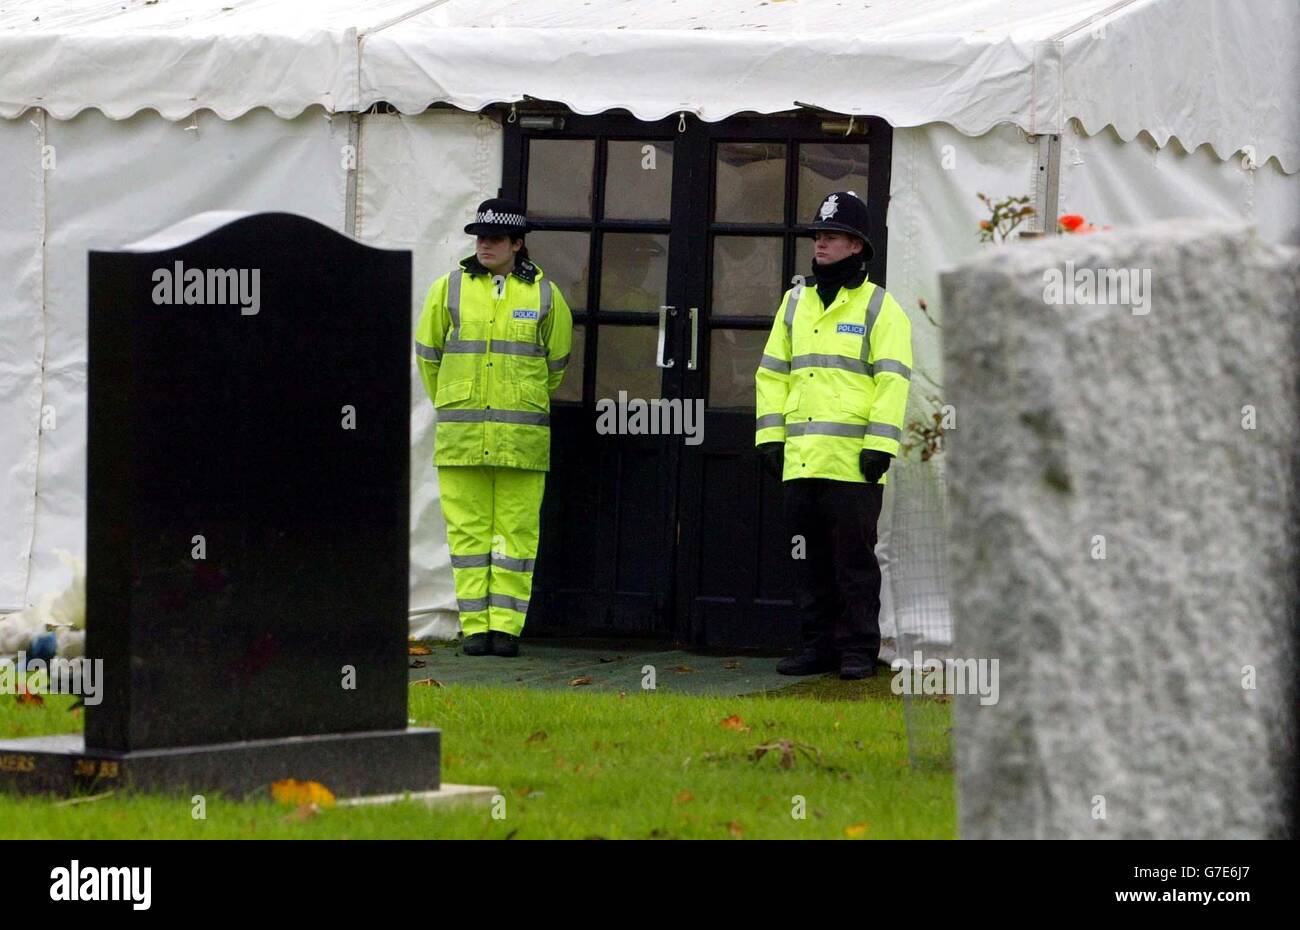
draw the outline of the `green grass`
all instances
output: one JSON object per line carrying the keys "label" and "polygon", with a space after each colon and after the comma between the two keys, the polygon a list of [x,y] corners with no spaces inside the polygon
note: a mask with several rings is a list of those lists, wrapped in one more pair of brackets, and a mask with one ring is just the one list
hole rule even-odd
{"label": "green grass", "polygon": [[[491,805],[463,805],[430,809],[414,802],[366,808],[327,808],[314,813],[265,801],[245,802],[208,797],[206,820],[193,820],[189,798],[116,794],[99,800],[61,807],[55,798],[0,796],[0,838],[808,838],[954,838],[956,831],[952,773],[938,766],[909,767],[902,700],[889,693],[887,674],[864,683],[817,678],[769,695],[715,698],[663,694],[521,691],[475,686],[412,686],[410,716],[420,724],[443,728],[443,781],[498,786],[505,799],[505,819],[494,819]],[[44,706],[19,705],[15,696],[0,696],[0,738],[78,731],[81,716],[68,712],[71,698],[47,696]],[[949,720],[949,705],[932,705],[927,711],[942,724]],[[755,757],[758,746],[791,743],[789,753],[777,748]],[[806,818],[794,818],[795,796],[804,798]],[[745,729],[729,729],[720,722],[735,715]]]}

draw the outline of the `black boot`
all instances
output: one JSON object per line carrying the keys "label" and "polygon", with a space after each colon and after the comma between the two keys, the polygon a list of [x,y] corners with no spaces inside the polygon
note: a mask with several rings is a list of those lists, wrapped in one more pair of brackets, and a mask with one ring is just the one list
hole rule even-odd
{"label": "black boot", "polygon": [[489,654],[491,647],[490,634],[486,632],[480,632],[465,637],[461,646],[462,654],[469,656],[483,656]]}
{"label": "black boot", "polygon": [[840,678],[846,680],[859,680],[874,677],[876,670],[876,661],[874,657],[857,654],[845,654],[842,658],[840,664]]}
{"label": "black boot", "polygon": [[516,657],[519,653],[519,637],[500,631],[492,631],[490,635],[491,639],[491,654],[500,657]]}
{"label": "black boot", "polygon": [[834,655],[818,651],[814,649],[805,649],[796,655],[784,658],[777,664],[776,669],[779,674],[795,676],[801,676],[817,674],[834,670],[838,667],[838,662]]}

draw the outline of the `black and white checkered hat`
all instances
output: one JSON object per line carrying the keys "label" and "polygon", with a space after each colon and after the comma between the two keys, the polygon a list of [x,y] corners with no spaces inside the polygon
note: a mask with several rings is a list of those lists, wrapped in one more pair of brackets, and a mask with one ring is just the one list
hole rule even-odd
{"label": "black and white checkered hat", "polygon": [[528,226],[523,206],[516,201],[499,198],[482,201],[477,210],[475,220],[465,227],[465,233],[473,235],[486,235],[490,236],[504,234],[520,238],[526,233]]}

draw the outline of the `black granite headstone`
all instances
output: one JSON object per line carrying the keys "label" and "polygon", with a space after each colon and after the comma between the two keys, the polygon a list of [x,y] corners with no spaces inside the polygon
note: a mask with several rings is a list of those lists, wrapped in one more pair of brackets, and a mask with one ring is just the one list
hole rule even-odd
{"label": "black granite headstone", "polygon": [[63,790],[115,780],[146,788],[204,788],[245,794],[286,778],[318,781],[342,795],[437,789],[439,782],[439,732],[407,729],[410,252],[370,248],[310,220],[290,214],[208,213],[117,251],[89,253],[89,404],[87,500],[87,657],[103,660],[102,703],[86,706],[84,745],[69,738],[0,742],[0,755],[31,755],[34,764],[0,772],[0,784],[31,790]]}

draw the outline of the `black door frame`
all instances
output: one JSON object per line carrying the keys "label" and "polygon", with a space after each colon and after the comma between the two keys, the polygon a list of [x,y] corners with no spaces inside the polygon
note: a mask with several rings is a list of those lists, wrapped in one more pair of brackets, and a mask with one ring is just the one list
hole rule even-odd
{"label": "black door frame", "polygon": [[[888,243],[887,221],[893,128],[879,117],[855,118],[856,134],[828,131],[824,121],[848,122],[837,114],[805,110],[767,116],[739,116],[711,124],[686,114],[647,123],[619,110],[593,116],[575,115],[559,104],[537,101],[501,114],[504,131],[502,195],[523,201],[528,170],[527,138],[669,141],[674,142],[666,304],[675,308],[668,327],[665,356],[677,362],[661,372],[661,398],[706,399],[710,364],[712,240],[716,233],[772,233],[773,225],[711,223],[716,192],[714,147],[720,142],[781,143],[786,147],[785,215],[803,223],[812,218],[793,216],[797,201],[798,143],[860,141],[871,145],[868,173],[869,231],[874,253],[868,267],[871,280],[884,286]],[[662,554],[662,622],[656,633],[701,646],[707,633],[694,609],[695,592],[681,568],[699,565],[701,528],[688,520],[684,527],[680,503],[701,492],[701,458],[676,437],[666,442],[664,464],[670,471],[669,491],[661,503],[665,519],[653,550]],[[575,323],[585,323],[582,407],[584,427],[595,431],[595,409],[586,402],[594,397],[600,326],[593,326],[593,307],[574,314]],[[590,229],[602,231],[662,232],[663,223],[601,219],[604,189],[595,185],[591,223],[559,220],[534,221],[533,227],[545,230]],[[602,236],[592,234],[588,259],[590,291],[599,294]],[[726,316],[726,328],[767,330],[771,324],[770,315]],[[691,340],[689,307],[698,307],[699,365],[692,371],[686,365]],[[644,323],[646,314],[603,310],[598,317],[603,324]],[[794,273],[795,238],[787,236],[783,249],[783,282]],[[595,177],[604,178],[606,147],[597,143]],[[789,612],[791,601],[776,601],[768,606]],[[706,438],[709,420],[718,418],[706,408]],[[747,434],[752,445],[752,411]],[[781,294],[771,295],[774,307]],[[667,437],[649,437],[663,443]]]}
{"label": "black door frame", "polygon": [[[801,143],[863,142],[870,145],[867,195],[869,235],[874,251],[868,266],[869,279],[884,286],[887,257],[887,218],[893,129],[881,118],[854,119],[855,135],[826,132],[823,120],[847,121],[833,115],[803,111],[775,116],[742,116],[715,123],[696,123],[694,163],[702,175],[695,181],[704,195],[692,199],[689,225],[692,233],[687,288],[691,306],[700,307],[699,344],[709,346],[712,329],[713,236],[720,234],[771,234],[774,224],[712,223],[717,189],[715,146],[726,141],[783,144],[787,155],[783,225],[807,224],[813,217],[797,216],[799,158],[796,147]],[[758,578],[758,539],[753,540],[752,555],[741,572],[746,590],[736,592],[736,600],[747,599],[742,622],[729,625],[708,622],[699,583],[706,527],[697,519],[679,525],[679,544],[674,554],[675,618],[679,639],[695,645],[790,647],[797,643],[797,628],[792,597],[763,600],[760,594],[764,579]],[[754,487],[754,508],[749,515],[757,521],[760,506],[780,506],[780,481],[766,476],[753,449],[754,409],[711,408],[706,402],[704,445],[681,448],[676,504],[685,512],[697,512],[696,502],[704,492],[704,457],[730,451],[750,467],[731,470],[732,480]],[[683,396],[707,398],[712,354],[703,347],[697,369],[686,373]],[[773,317],[769,313],[720,318],[721,328],[769,332]],[[782,254],[783,268],[781,289],[771,295],[770,306],[775,308],[792,275],[806,270],[795,266],[795,236],[787,235]]]}
{"label": "black door frame", "polygon": [[[689,248],[684,240],[686,223],[672,220],[681,208],[675,199],[690,188],[690,161],[678,156],[681,141],[676,117],[647,123],[628,115],[583,116],[547,106],[504,119],[505,138],[502,195],[524,202],[528,165],[527,139],[596,139],[593,179],[605,178],[608,141],[670,141],[674,144],[671,217],[663,221],[604,219],[604,184],[593,184],[591,220],[531,219],[530,228],[540,231],[591,230],[588,260],[588,293],[601,293],[603,232],[669,232],[668,263],[665,304],[677,308],[667,322],[664,358],[675,358],[680,344],[678,333]],[[674,553],[676,538],[676,478],[680,465],[680,443],[666,442],[662,436],[618,437],[625,448],[656,446],[666,478],[660,496],[646,509],[656,516],[642,558],[654,568],[658,591],[651,610],[655,618],[643,634],[676,638],[679,634],[674,624]],[[600,330],[607,326],[647,326],[652,318],[643,312],[587,309],[574,313],[574,324],[585,324],[582,402],[560,401],[552,405],[553,438],[575,428],[595,436],[597,415],[594,406]],[[590,566],[593,590],[603,602],[594,606],[596,614],[607,613],[634,600],[638,595],[618,590],[618,532],[621,514],[592,522],[596,529],[595,552],[612,554]],[[574,611],[558,611],[565,616],[545,616],[545,630],[556,633],[619,632],[590,614],[574,622]],[[660,398],[680,397],[684,363],[660,369]],[[614,507],[623,508],[628,501],[622,494],[622,475],[600,476],[616,483]],[[556,126],[531,128],[524,123],[533,115],[556,120]],[[545,568],[546,555],[540,553],[539,573]],[[547,595],[535,599],[546,611]],[[544,516],[543,539],[548,537]]]}

